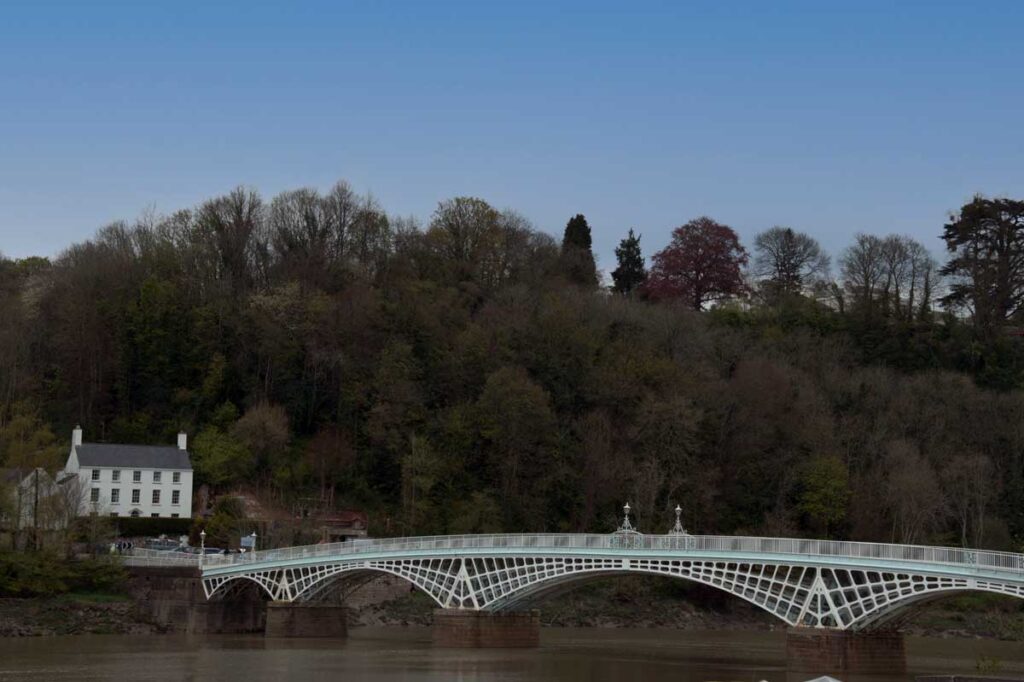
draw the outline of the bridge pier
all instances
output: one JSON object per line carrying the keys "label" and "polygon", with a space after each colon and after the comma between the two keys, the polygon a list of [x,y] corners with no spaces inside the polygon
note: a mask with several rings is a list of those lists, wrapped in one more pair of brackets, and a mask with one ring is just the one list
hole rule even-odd
{"label": "bridge pier", "polygon": [[867,633],[854,631],[802,628],[792,628],[787,631],[786,644],[787,668],[793,672],[870,674],[875,673],[906,673],[906,658],[904,641],[902,633],[892,631]]}
{"label": "bridge pier", "polygon": [[267,603],[265,637],[295,638],[299,637],[310,638],[347,638],[347,612],[346,607],[332,604],[300,604],[289,602],[276,601]]}
{"label": "bridge pier", "polygon": [[536,610],[517,612],[488,612],[463,609],[435,609],[433,615],[432,635],[434,645],[439,647],[460,648],[523,648],[539,646],[540,612]]}

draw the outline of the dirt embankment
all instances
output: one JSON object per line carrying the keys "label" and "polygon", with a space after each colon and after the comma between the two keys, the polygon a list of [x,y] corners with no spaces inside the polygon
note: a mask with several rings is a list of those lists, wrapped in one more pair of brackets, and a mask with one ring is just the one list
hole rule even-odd
{"label": "dirt embankment", "polygon": [[[590,584],[544,602],[539,606],[543,625],[557,627],[637,628],[673,628],[681,630],[772,630],[786,625],[755,606],[711,588],[676,581],[616,579]],[[0,599],[0,637],[81,634],[157,634],[166,630],[142,617],[136,603],[129,598],[91,595],[68,595],[45,599]],[[917,612],[902,628],[904,632],[935,637],[991,638],[1024,642],[1024,601],[975,593],[936,603]],[[345,598],[351,626],[429,626],[436,603],[401,579],[389,577],[375,580]]]}
{"label": "dirt embankment", "polygon": [[161,632],[161,628],[138,618],[134,602],[126,599],[110,599],[104,600],[82,599],[71,596],[30,599],[0,599],[0,637],[41,636],[79,634],[152,634]]}
{"label": "dirt embankment", "polygon": [[[587,585],[540,604],[542,624],[555,627],[643,628],[673,628],[683,630],[769,630],[787,627],[784,623],[755,606],[711,588],[674,581],[649,580],[641,578],[622,578]],[[934,603],[916,612],[900,627],[906,633],[936,637],[989,638],[1024,642],[1024,601],[992,595],[972,594]],[[435,603],[423,594],[417,592],[362,606],[350,613],[350,625],[429,625]]]}

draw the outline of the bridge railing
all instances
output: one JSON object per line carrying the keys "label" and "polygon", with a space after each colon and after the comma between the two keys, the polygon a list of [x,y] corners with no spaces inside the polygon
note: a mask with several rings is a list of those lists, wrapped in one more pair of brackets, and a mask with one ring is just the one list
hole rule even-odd
{"label": "bridge railing", "polygon": [[720,536],[614,534],[528,534],[466,535],[373,539],[266,550],[237,555],[216,555],[204,557],[203,564],[208,567],[295,560],[321,557],[390,552],[440,551],[466,549],[494,550],[515,549],[579,549],[609,551],[636,550],[675,552],[717,552],[835,557],[858,559],[877,559],[947,565],[1024,573],[1024,555],[1009,553],[947,547],[784,538]]}
{"label": "bridge railing", "polygon": [[125,564],[129,566],[200,566],[199,555],[173,551],[163,551],[140,548],[134,548],[121,556]]}

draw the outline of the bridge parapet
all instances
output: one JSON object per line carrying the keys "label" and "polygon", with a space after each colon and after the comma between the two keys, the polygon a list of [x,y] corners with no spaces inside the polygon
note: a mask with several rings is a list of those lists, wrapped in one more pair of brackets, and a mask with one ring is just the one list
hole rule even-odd
{"label": "bridge parapet", "polygon": [[203,558],[203,565],[209,569],[229,566],[284,562],[325,557],[340,557],[366,554],[435,552],[477,550],[591,550],[600,552],[621,551],[728,553],[733,554],[780,555],[917,562],[929,564],[1024,574],[1024,554],[947,547],[785,538],[727,536],[614,534],[525,534],[467,535],[372,539],[259,551],[245,554],[215,555]]}
{"label": "bridge parapet", "polygon": [[[580,580],[616,575],[643,574],[682,578],[719,588],[757,605],[793,626],[838,629],[863,629],[889,623],[909,605],[959,591],[983,591],[1024,598],[1024,555],[958,548],[800,539],[673,534],[661,536],[619,532],[607,535],[568,534],[476,535],[381,539],[179,559],[200,566],[207,598],[225,594],[242,579],[257,583],[271,599],[290,602],[317,601],[334,588],[372,573],[386,573],[403,578],[430,595],[441,608],[495,611],[519,609]],[[145,553],[132,561],[159,563],[163,558]]]}

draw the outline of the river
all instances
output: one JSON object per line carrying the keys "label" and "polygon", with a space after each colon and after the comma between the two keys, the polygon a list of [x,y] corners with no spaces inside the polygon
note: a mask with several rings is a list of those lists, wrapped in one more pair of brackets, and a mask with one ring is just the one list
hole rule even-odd
{"label": "river", "polygon": [[[0,640],[0,680],[104,680],[132,682],[178,681],[259,682],[379,681],[410,682],[540,681],[561,682],[640,680],[647,682],[755,682],[760,679],[775,682],[805,680],[815,675],[785,672],[784,635],[779,632],[699,632],[670,630],[544,629],[540,648],[527,650],[464,650],[432,648],[428,628],[353,628],[347,640],[269,640],[259,636],[79,636]],[[976,672],[979,661],[1004,673],[1024,674],[1024,642],[907,638],[911,672]],[[863,678],[876,682],[914,679],[913,675]]]}

